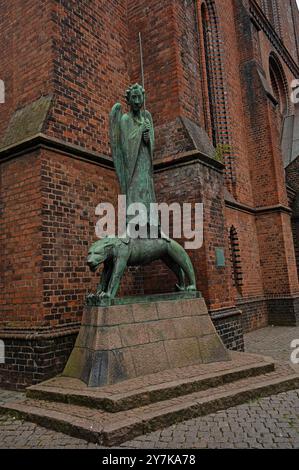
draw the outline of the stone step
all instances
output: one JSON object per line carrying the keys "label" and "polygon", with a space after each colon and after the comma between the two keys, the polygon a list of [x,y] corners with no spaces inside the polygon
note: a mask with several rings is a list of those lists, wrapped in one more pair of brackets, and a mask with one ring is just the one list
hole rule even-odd
{"label": "stone step", "polygon": [[163,401],[216,387],[242,379],[268,373],[274,371],[274,364],[273,359],[255,355],[233,352],[231,362],[224,361],[212,364],[201,364],[162,372],[104,387],[87,387],[85,383],[80,380],[62,376],[54,378],[42,383],[28,388],[26,394],[28,398],[60,402],[100,409],[114,413],[148,405],[152,403]]}
{"label": "stone step", "polygon": [[48,401],[25,398],[21,401],[0,405],[1,412],[10,412],[22,418],[64,433],[106,446],[116,446],[135,437],[166,427],[178,422],[219,411],[251,400],[294,389],[299,387],[299,376],[286,364],[276,365],[275,370],[264,375],[244,378],[228,384],[224,384],[210,389],[198,391],[190,394],[165,400],[130,410],[114,413],[76,405],[52,401]]}

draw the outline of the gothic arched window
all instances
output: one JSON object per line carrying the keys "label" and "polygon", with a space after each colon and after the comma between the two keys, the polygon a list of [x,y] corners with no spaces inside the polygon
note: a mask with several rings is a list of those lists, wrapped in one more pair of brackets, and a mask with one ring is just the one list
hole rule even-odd
{"label": "gothic arched window", "polygon": [[283,68],[278,58],[272,53],[269,60],[269,72],[271,83],[273,95],[278,102],[277,109],[278,126],[281,133],[282,130],[284,119],[289,113],[288,88],[287,80],[284,73]]}

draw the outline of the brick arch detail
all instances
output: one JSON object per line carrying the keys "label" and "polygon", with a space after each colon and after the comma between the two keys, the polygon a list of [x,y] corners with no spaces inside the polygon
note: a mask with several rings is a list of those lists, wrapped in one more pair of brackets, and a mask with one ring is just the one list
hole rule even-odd
{"label": "brick arch detail", "polygon": [[[285,116],[291,114],[291,109],[292,109],[289,97],[289,88],[287,79],[281,62],[279,58],[276,53],[272,51],[269,57],[269,70],[271,81],[272,88],[277,88],[273,90],[276,98],[279,94],[279,101],[280,107],[284,103],[285,110],[282,114]],[[275,83],[272,82],[271,73],[275,80]]]}

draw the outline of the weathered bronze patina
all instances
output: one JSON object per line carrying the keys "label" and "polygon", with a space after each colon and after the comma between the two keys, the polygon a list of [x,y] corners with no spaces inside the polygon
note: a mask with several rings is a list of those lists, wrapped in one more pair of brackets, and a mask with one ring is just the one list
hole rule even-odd
{"label": "weathered bronze patina", "polygon": [[122,193],[126,195],[127,201],[127,207],[133,203],[143,203],[147,210],[148,220],[150,212],[150,204],[156,201],[153,179],[153,167],[152,163],[154,148],[154,131],[152,117],[148,110],[142,111],[144,96],[144,90],[140,85],[136,84],[128,89],[126,93],[126,99],[130,109],[129,113],[122,114],[121,104],[117,103],[114,105],[110,114],[110,137],[113,159],[119,182]]}
{"label": "weathered bronze patina", "polygon": [[[96,301],[106,297],[114,298],[117,292],[123,274],[127,266],[135,266],[148,264],[155,260],[161,259],[176,275],[178,279],[177,289],[182,292],[185,291],[195,291],[195,276],[193,267],[190,259],[183,247],[173,240],[167,240],[163,238],[151,239],[130,239],[126,244],[123,240],[116,238],[107,238],[96,241],[90,248],[88,256],[88,265],[92,271],[96,271],[99,266],[104,262],[104,268],[102,272],[101,279],[97,289],[96,295],[89,295],[87,301],[92,304]],[[187,277],[189,283],[185,284],[185,276]]]}
{"label": "weathered bronze patina", "polygon": [[[127,210],[132,203],[142,203],[145,209],[145,219],[141,223],[145,228],[146,237],[135,238],[130,236],[130,230],[124,238],[108,237],[97,241],[90,247],[87,260],[90,270],[94,271],[104,262],[104,267],[99,285],[95,294],[90,294],[87,299],[88,303],[94,305],[105,299],[112,299],[116,296],[121,279],[127,266],[145,265],[155,260],[162,260],[176,275],[178,279],[177,290],[190,292],[196,290],[196,284],[194,271],[191,260],[185,250],[176,242],[164,236],[160,228],[157,214],[154,218],[149,206],[156,201],[153,178],[154,130],[151,114],[146,110],[142,110],[144,99],[144,89],[136,83],[127,90],[126,97],[130,110],[127,114],[122,114],[121,104],[117,103],[113,106],[110,116],[110,137],[113,159],[122,195],[126,195]],[[151,238],[150,226],[156,226],[158,238]],[[127,212],[127,226],[131,223]],[[186,276],[188,283],[184,282]]]}

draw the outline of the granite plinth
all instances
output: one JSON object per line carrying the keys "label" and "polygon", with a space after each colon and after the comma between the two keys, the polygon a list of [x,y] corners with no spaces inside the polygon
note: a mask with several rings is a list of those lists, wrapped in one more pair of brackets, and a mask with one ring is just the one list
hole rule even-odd
{"label": "granite plinth", "polygon": [[63,373],[63,376],[79,379],[91,387],[98,387],[112,384],[142,376],[180,367],[217,362],[230,361],[230,354],[226,349],[217,333],[208,313],[204,298],[193,295],[189,298],[175,297],[169,300],[159,298],[145,303],[138,302],[104,306],[85,306],[81,326],[75,345]]}

